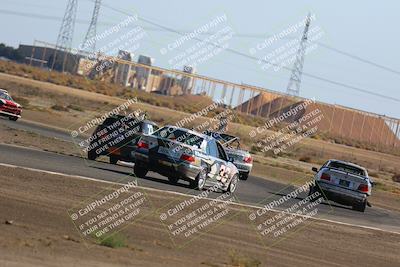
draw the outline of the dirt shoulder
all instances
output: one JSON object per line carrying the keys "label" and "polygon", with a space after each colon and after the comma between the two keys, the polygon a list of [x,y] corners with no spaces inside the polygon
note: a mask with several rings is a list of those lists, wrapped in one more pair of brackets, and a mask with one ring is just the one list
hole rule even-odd
{"label": "dirt shoulder", "polygon": [[178,200],[176,195],[152,191],[145,191],[153,204],[148,216],[129,225],[121,233],[126,240],[126,246],[121,248],[110,248],[83,240],[69,217],[67,210],[94,195],[108,188],[110,184],[30,171],[17,168],[0,167],[0,181],[2,185],[0,189],[0,231],[2,235],[0,242],[0,265],[5,266],[178,266],[333,266],[398,266],[400,259],[398,252],[400,248],[400,236],[383,232],[321,222],[310,221],[308,225],[289,237],[284,238],[276,245],[271,247],[260,241],[260,237],[248,220],[249,210],[240,209],[234,220],[228,220],[181,248],[177,248],[171,240],[170,234],[160,221],[159,209],[169,202]]}

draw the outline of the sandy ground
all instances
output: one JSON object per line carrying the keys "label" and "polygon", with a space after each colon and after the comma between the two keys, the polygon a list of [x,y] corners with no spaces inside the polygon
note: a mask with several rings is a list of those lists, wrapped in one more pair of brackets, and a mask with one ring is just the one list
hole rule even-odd
{"label": "sandy ground", "polygon": [[[120,233],[126,240],[127,247],[119,248],[104,247],[89,240],[83,241],[68,215],[67,210],[91,196],[111,187],[108,184],[68,177],[40,173],[0,166],[0,234],[0,266],[7,266],[322,266],[399,266],[400,235],[391,234],[377,231],[313,221],[309,221],[306,226],[292,235],[283,237],[279,243],[272,247],[263,241],[248,220],[249,210],[234,209],[238,214],[234,220],[228,220],[181,248],[177,248],[171,240],[166,228],[160,222],[158,209],[170,201],[176,200],[176,196],[165,193],[148,191],[147,195],[151,200],[152,205],[146,218],[129,225]],[[5,221],[13,221],[6,225]]]}

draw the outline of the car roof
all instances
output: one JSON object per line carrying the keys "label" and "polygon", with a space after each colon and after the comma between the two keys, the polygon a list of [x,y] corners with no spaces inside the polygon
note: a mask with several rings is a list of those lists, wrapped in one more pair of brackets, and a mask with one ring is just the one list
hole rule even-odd
{"label": "car roof", "polygon": [[331,162],[335,162],[340,163],[354,167],[361,169],[366,171],[367,170],[363,167],[354,163],[342,160],[332,159],[328,160]]}
{"label": "car roof", "polygon": [[7,90],[3,89],[0,88],[0,92],[2,92],[8,94],[9,94]]}

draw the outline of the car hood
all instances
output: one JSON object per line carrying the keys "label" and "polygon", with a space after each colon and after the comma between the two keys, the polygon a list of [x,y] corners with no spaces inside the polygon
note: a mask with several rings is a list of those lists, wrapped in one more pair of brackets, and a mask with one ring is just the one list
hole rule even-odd
{"label": "car hood", "polygon": [[0,100],[5,104],[12,107],[19,107],[21,106],[17,103],[9,100],[3,99],[1,98]]}

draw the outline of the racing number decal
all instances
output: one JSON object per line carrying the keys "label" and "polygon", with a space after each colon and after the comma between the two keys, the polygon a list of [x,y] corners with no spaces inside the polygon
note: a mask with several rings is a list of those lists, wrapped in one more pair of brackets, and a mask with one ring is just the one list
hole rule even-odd
{"label": "racing number decal", "polygon": [[226,182],[226,181],[228,178],[231,171],[232,170],[225,165],[221,164],[219,174],[219,178],[223,181],[221,182]]}

